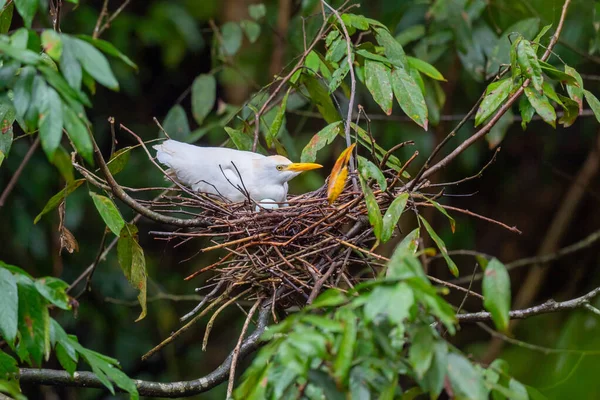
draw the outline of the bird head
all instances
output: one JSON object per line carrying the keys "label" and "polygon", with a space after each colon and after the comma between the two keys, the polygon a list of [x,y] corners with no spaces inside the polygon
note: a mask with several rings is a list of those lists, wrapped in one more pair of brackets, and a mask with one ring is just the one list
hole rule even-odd
{"label": "bird head", "polygon": [[260,160],[262,173],[272,179],[274,179],[282,184],[289,181],[301,173],[307,171],[315,169],[322,168],[322,165],[314,163],[294,163],[285,157],[277,155],[266,157]]}

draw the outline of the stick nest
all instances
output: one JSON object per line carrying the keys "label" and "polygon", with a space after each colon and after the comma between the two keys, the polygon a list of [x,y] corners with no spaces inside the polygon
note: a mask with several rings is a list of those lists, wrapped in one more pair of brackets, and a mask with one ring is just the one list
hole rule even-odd
{"label": "stick nest", "polygon": [[[255,202],[227,203],[202,194],[186,194],[167,195],[150,204],[156,211],[185,214],[195,217],[202,217],[206,222],[206,226],[171,232],[150,232],[155,235],[171,240],[188,241],[195,238],[209,238],[211,243],[200,252],[223,251],[224,255],[215,263],[205,267],[185,279],[189,279],[202,274],[212,274],[207,281],[212,289],[203,302],[187,316],[192,315],[207,302],[218,299],[218,303],[229,299],[254,301],[259,298],[272,299],[271,306],[286,308],[294,306],[301,307],[311,302],[323,290],[333,287],[348,289],[361,281],[375,276],[378,268],[369,250],[376,240],[368,220],[366,204],[362,192],[355,192],[350,178],[342,192],[332,206],[328,203],[325,187],[302,195],[292,196],[288,199],[289,206],[271,210],[256,211]],[[383,214],[397,193],[393,194],[375,190],[374,195]]]}

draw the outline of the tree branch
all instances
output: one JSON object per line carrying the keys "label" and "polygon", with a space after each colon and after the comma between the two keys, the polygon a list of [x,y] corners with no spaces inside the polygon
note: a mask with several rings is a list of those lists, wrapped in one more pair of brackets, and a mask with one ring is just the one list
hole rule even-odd
{"label": "tree branch", "polygon": [[[228,378],[233,357],[232,352],[223,363],[213,371],[203,377],[194,380],[165,383],[138,380],[134,380],[140,396],[174,398],[191,396],[208,391],[223,382]],[[20,380],[21,384],[101,388],[105,388],[96,375],[90,372],[75,372],[73,378],[65,371],[46,369],[40,369],[20,368]],[[269,307],[265,306],[260,309],[257,326],[253,333],[244,341],[239,351],[238,359],[241,359],[257,349],[261,345],[259,340],[267,325],[269,313]]]}
{"label": "tree branch", "polygon": [[[561,302],[557,302],[553,300],[549,300],[539,305],[519,310],[513,310],[509,312],[510,319],[524,319],[541,314],[552,313],[560,311],[577,309],[578,308],[586,308],[589,306],[589,302],[595,297],[600,294],[600,287],[599,287],[582,296],[574,299]],[[481,312],[461,314],[456,316],[459,322],[469,323],[487,321],[491,320],[491,314],[488,312]]]}

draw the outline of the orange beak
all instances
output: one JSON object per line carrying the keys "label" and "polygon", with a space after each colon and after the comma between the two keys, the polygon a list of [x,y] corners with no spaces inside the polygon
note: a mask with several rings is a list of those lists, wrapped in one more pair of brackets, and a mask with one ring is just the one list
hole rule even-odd
{"label": "orange beak", "polygon": [[285,170],[295,172],[303,172],[320,168],[322,168],[322,165],[314,163],[290,163],[285,169]]}

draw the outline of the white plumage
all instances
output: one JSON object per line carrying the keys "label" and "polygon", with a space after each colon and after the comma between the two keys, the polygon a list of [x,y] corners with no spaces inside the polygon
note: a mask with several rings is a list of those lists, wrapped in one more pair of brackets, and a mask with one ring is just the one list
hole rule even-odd
{"label": "white plumage", "polygon": [[266,200],[277,202],[285,202],[287,198],[288,186],[287,182],[302,172],[321,167],[321,165],[312,163],[294,163],[282,156],[265,156],[257,153],[217,147],[201,147],[172,140],[165,140],[162,144],[154,146],[157,151],[156,155],[159,162],[169,167],[169,172],[181,183],[198,192],[214,194],[234,202],[247,200],[246,191],[253,200],[259,202]]}

